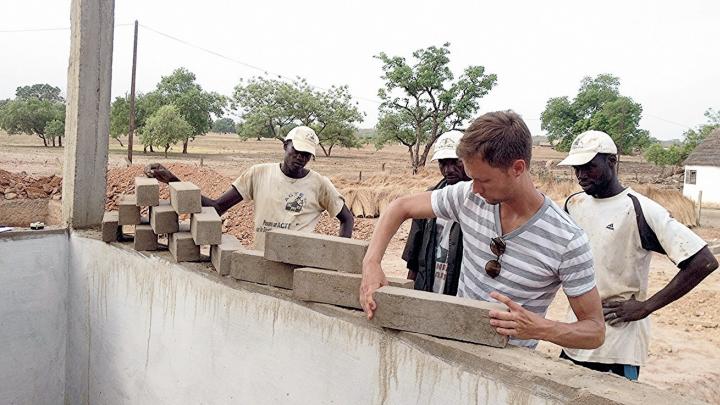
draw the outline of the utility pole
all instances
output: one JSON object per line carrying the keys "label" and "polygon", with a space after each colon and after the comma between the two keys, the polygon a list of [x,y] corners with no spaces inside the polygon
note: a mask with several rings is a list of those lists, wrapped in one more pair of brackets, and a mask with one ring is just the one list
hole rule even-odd
{"label": "utility pole", "polygon": [[137,51],[138,29],[138,21],[135,19],[134,28],[134,34],[133,57],[131,80],[130,103],[130,108],[128,148],[128,161],[132,164],[133,144],[133,137],[136,124],[135,119],[136,115],[135,102],[135,91],[136,73]]}

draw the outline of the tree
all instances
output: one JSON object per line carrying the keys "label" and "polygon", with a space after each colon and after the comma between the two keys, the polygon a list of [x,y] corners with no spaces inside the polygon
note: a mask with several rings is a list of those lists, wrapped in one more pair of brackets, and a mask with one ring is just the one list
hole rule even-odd
{"label": "tree", "polygon": [[122,148],[124,146],[120,139],[120,136],[129,134],[129,123],[130,107],[128,98],[126,97],[116,97],[111,105],[110,122],[110,126],[109,133],[111,138],[117,140],[120,144]]}
{"label": "tree", "polygon": [[[45,147],[49,146],[48,140],[52,142],[52,146],[56,146],[56,137],[59,143],[58,146],[62,146],[62,139],[63,133],[56,132],[52,135],[45,133],[49,123],[53,121],[58,121],[64,124],[65,116],[65,104],[61,102],[40,99],[31,97],[27,99],[18,99],[12,100],[4,104],[0,110],[0,128],[5,130],[10,134],[17,134],[22,133],[30,135],[35,135],[42,139]],[[58,124],[54,124],[50,129],[56,129]]]}
{"label": "tree", "polygon": [[235,122],[230,118],[221,118],[214,121],[212,128],[212,132],[225,133],[234,133],[236,129]]}
{"label": "tree", "polygon": [[572,101],[565,97],[558,97],[549,99],[541,116],[541,128],[547,132],[549,141],[554,144],[556,149],[562,151],[568,151],[575,137],[582,132],[589,130],[597,130],[605,132],[612,137],[618,147],[619,154],[628,154],[644,148],[650,144],[649,132],[638,127],[642,114],[642,106],[631,99],[619,93],[620,78],[607,74],[601,74],[594,78],[586,77],[582,80],[577,96]]}
{"label": "tree", "polygon": [[148,117],[141,132],[140,138],[143,145],[162,146],[164,149],[165,156],[167,159],[167,153],[170,147],[178,142],[186,140],[192,135],[193,129],[191,125],[183,118],[176,106],[172,105],[166,105],[159,108],[155,113]]}
{"label": "tree", "polygon": [[[391,57],[383,52],[376,56],[383,64],[382,69],[385,86],[379,90],[378,94],[382,101],[378,126],[379,135],[375,144],[380,147],[390,140],[398,140],[408,148],[414,174],[425,163],[430,149],[441,133],[458,128],[478,110],[480,99],[484,96],[496,85],[497,79],[496,74],[485,74],[484,66],[468,66],[456,81],[449,67],[449,42],[440,47],[433,46],[413,52],[415,64],[411,65],[402,57],[397,56]],[[412,129],[412,135],[408,134],[408,129]]]}
{"label": "tree", "polygon": [[200,85],[196,83],[196,76],[185,68],[178,68],[171,75],[162,77],[152,97],[158,97],[160,105],[174,105],[179,113],[192,128],[191,134],[182,139],[183,147],[182,153],[187,153],[188,142],[198,136],[206,134],[212,127],[213,122],[212,115],[221,116],[227,103],[227,99],[217,93],[204,91]]}
{"label": "tree", "polygon": [[278,80],[257,77],[250,79],[245,85],[242,80],[235,88],[233,98],[239,108],[242,121],[238,126],[238,135],[244,139],[256,137],[259,141],[263,136],[282,140],[289,130],[298,124],[293,124],[297,119],[298,114],[301,114],[296,103],[301,99],[301,92],[299,88],[304,87],[301,81],[290,83]]}
{"label": "tree", "polygon": [[23,100],[35,99],[39,100],[55,102],[65,102],[64,98],[60,96],[61,91],[60,88],[46,84],[33,84],[35,85],[17,87],[16,92],[16,98]]}
{"label": "tree", "polygon": [[313,108],[312,113],[307,113],[314,119],[302,122],[313,128],[318,136],[320,146],[326,156],[330,156],[334,146],[338,145],[349,148],[362,146],[357,134],[356,123],[361,123],[364,118],[364,114],[360,112],[356,104],[352,102],[352,97],[347,86],[332,87],[326,91],[315,91],[311,93],[310,104]]}

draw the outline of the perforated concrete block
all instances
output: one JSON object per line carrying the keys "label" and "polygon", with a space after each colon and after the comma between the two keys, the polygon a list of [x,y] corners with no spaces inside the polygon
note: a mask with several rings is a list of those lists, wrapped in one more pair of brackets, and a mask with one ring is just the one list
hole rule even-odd
{"label": "perforated concrete block", "polygon": [[231,253],[238,250],[242,249],[242,246],[239,240],[234,236],[226,234],[222,234],[221,244],[211,246],[210,253],[211,261],[218,274],[222,276],[230,274],[231,262]]}
{"label": "perforated concrete block", "polygon": [[171,182],[169,185],[171,206],[175,209],[176,213],[181,214],[197,213],[201,212],[201,192],[198,186],[190,182]]}
{"label": "perforated concrete block", "polygon": [[311,233],[275,229],[266,233],[264,254],[266,259],[304,267],[308,267],[341,271],[352,273],[362,273],[362,261],[367,250],[369,243],[365,241]]}
{"label": "perforated concrete block", "polygon": [[201,213],[192,214],[190,222],[190,227],[191,233],[196,244],[201,245],[216,245],[221,243],[222,233],[222,225],[220,217],[214,208],[210,207],[202,207]]}
{"label": "perforated concrete block", "polygon": [[153,230],[157,234],[166,234],[178,232],[179,228],[178,216],[174,209],[170,204],[169,200],[160,200],[158,205],[150,208],[150,224]]}
{"label": "perforated concrete block", "polygon": [[231,269],[230,276],[236,279],[288,289],[292,289],[293,283],[293,271],[297,266],[287,264],[283,263],[270,261],[264,258],[262,251],[248,250],[242,250],[231,252]]}
{"label": "perforated concrete block", "polygon": [[118,211],[111,211],[109,212],[105,212],[103,218],[101,229],[102,229],[102,240],[105,242],[110,242],[117,241],[119,236],[120,231],[120,227],[118,223]]}
{"label": "perforated concrete block", "polygon": [[145,224],[135,226],[134,244],[134,249],[140,251],[154,251],[158,249],[158,237],[153,231],[150,225]]}
{"label": "perforated concrete block", "polygon": [[505,305],[423,291],[386,286],[379,289],[374,293],[374,298],[377,304],[377,308],[372,321],[379,326],[400,330],[414,332],[497,347],[504,347],[507,343],[507,337],[498,334],[489,322],[489,311],[493,309],[501,311],[507,311]]}
{"label": "perforated concrete block", "polygon": [[[293,297],[303,301],[307,301],[324,303],[353,308],[361,309],[359,301],[359,290],[362,278],[360,274],[347,273],[334,271],[308,268],[298,268],[294,270],[293,283]],[[390,285],[401,288],[413,288],[414,281],[400,278],[388,277],[388,281]]]}
{"label": "perforated concrete block", "polygon": [[118,200],[118,225],[135,225],[139,224],[141,219],[140,212],[140,208],[136,204],[136,199],[134,195],[122,195]]}
{"label": "perforated concrete block", "polygon": [[157,206],[159,203],[159,184],[157,179],[144,177],[135,177],[135,187],[136,205],[141,207],[148,206]]}
{"label": "perforated concrete block", "polygon": [[194,243],[192,236],[189,232],[176,232],[168,235],[168,248],[174,258],[175,258],[176,262],[197,261],[201,261],[200,251],[200,247]]}

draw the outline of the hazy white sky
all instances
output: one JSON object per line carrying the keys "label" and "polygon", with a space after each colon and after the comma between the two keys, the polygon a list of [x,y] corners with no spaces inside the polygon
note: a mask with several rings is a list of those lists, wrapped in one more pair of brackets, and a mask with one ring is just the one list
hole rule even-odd
{"label": "hazy white sky", "polygon": [[[375,125],[377,117],[377,89],[382,86],[380,63],[373,56],[380,52],[410,57],[414,49],[451,42],[451,66],[458,75],[466,65],[484,65],[487,72],[498,74],[498,85],[481,102],[481,112],[512,108],[523,115],[534,134],[541,134],[539,117],[549,97],[574,96],[583,76],[609,72],[621,77],[621,92],[640,102],[645,107],[641,125],[659,139],[678,138],[686,128],[704,122],[703,112],[709,107],[720,109],[720,75],[718,45],[720,34],[720,1],[492,1],[355,1],[339,0],[331,1],[143,0],[116,0],[112,97],[129,92],[132,51],[132,22],[136,19],[145,26],[271,72],[291,77],[301,76],[317,87],[348,84],[367,117],[361,128]],[[0,5],[0,98],[13,98],[16,86],[45,82],[65,89],[70,30],[11,32],[15,30],[69,27],[70,0],[1,0]],[[200,85],[229,96],[239,80],[263,73],[177,42],[142,27],[140,31],[137,80],[138,91],[150,91],[162,76],[183,65],[196,74]]]}

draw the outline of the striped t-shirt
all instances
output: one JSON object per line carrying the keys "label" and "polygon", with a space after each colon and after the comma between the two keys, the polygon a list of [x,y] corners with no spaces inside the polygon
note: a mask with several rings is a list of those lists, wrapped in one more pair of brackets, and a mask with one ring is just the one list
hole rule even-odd
{"label": "striped t-shirt", "polygon": [[[579,296],[591,290],[595,285],[592,253],[587,236],[556,204],[546,197],[541,208],[528,222],[512,232],[502,235],[499,205],[488,204],[482,197],[472,192],[472,182],[467,181],[432,192],[432,207],[436,217],[460,223],[463,234],[463,254],[458,291],[458,296],[487,301],[496,301],[489,296],[492,291],[497,291],[505,295],[528,310],[544,316],[558,289],[561,285],[566,295],[570,297]],[[490,248],[491,239],[500,235],[506,243],[505,253],[500,257],[501,272],[494,280],[485,273],[485,263],[496,258]],[[520,340],[511,338],[509,344],[534,348],[538,340]]]}

